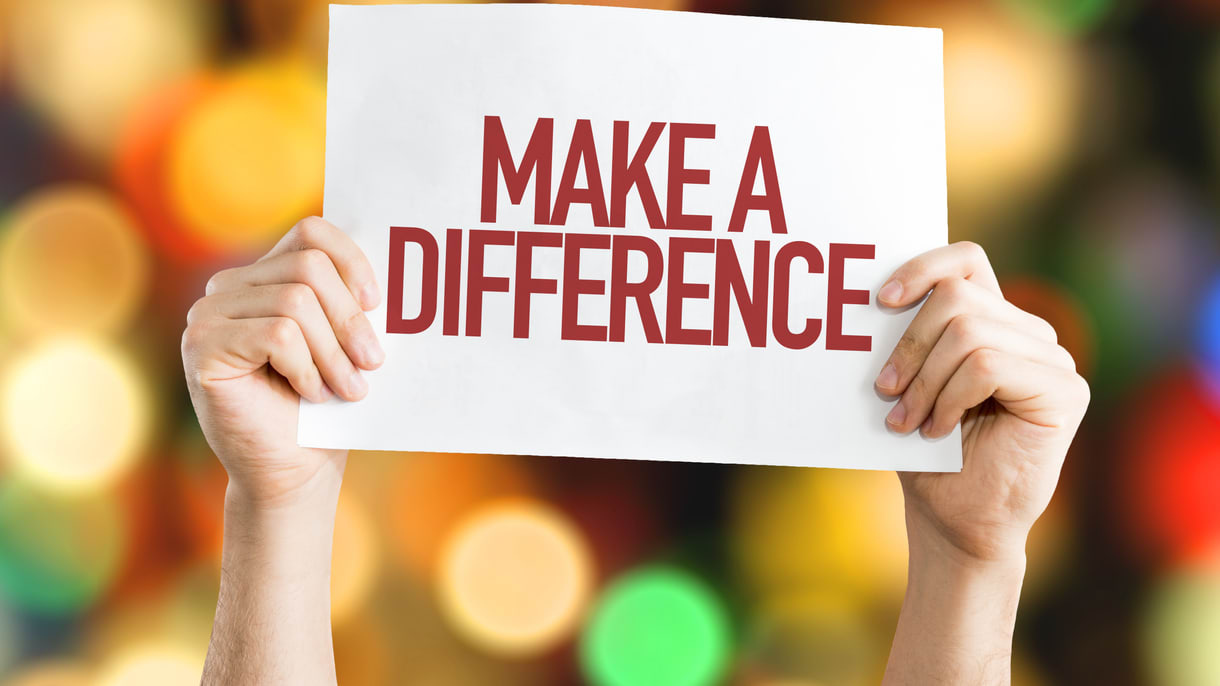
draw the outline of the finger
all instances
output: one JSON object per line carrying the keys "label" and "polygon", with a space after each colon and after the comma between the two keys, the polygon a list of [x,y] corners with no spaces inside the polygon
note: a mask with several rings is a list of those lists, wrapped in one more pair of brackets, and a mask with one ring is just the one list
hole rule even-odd
{"label": "finger", "polygon": [[979,245],[966,240],[928,251],[910,260],[896,270],[878,291],[878,300],[885,306],[900,307],[916,302],[942,280],[956,277],[966,279],[1000,295],[1000,287],[985,253]]}
{"label": "finger", "polygon": [[275,255],[245,267],[223,271],[215,275],[209,282],[208,290],[210,295],[275,284],[298,283],[311,287],[341,345],[355,364],[365,369],[374,369],[384,361],[384,354],[370,322],[343,281],[330,257],[320,249],[310,248]]}
{"label": "finger", "polygon": [[920,426],[932,412],[937,399],[957,370],[974,351],[982,349],[994,350],[1019,357],[1025,360],[1058,368],[1068,372],[1075,372],[1075,364],[1070,354],[1060,346],[1030,334],[1008,323],[991,320],[974,315],[959,315],[951,321],[886,419],[888,425],[896,431],[906,433]]}
{"label": "finger", "polygon": [[304,284],[290,283],[254,287],[223,293],[208,297],[217,313],[231,319],[286,317],[296,322],[302,332],[315,364],[330,388],[344,399],[358,400],[367,393],[367,383],[341,346],[312,289]]}
{"label": "finger", "polygon": [[1053,343],[1058,340],[1054,328],[1044,320],[1018,308],[986,288],[959,277],[951,277],[938,283],[909,325],[879,373],[876,382],[878,389],[889,395],[901,395],[922,366],[927,356],[953,318],[964,315],[976,315],[1006,323]]}
{"label": "finger", "polygon": [[215,381],[244,375],[265,365],[269,365],[288,382],[299,395],[315,402],[321,402],[330,398],[331,394],[314,362],[303,333],[295,321],[286,317],[274,317],[231,320],[223,317],[213,317],[187,327],[183,341],[184,357],[193,361],[193,366],[204,381]]}
{"label": "finger", "polygon": [[1048,427],[1060,427],[1078,424],[1088,403],[1089,389],[1084,379],[1074,372],[1023,358],[1015,354],[986,348],[976,350],[960,365],[937,398],[933,411],[924,428],[925,436],[936,437],[949,433],[967,411],[992,397],[1007,410],[1027,422]]}
{"label": "finger", "polygon": [[374,309],[381,298],[373,270],[363,252],[348,235],[320,217],[308,217],[297,223],[262,260],[266,260],[276,256],[294,251],[313,249],[321,250],[329,256],[342,279],[358,303],[366,310]]}

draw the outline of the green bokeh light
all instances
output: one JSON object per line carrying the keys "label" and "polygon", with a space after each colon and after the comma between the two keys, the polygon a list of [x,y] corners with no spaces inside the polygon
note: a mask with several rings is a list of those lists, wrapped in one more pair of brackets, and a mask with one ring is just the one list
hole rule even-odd
{"label": "green bokeh light", "polygon": [[103,496],[69,497],[40,491],[20,482],[11,482],[0,488],[0,593],[11,606],[42,614],[63,614],[83,609],[93,602],[114,578],[121,561],[125,538],[119,508],[112,498]]}
{"label": "green bokeh light", "polygon": [[1033,23],[1070,34],[1084,33],[1101,23],[1114,10],[1114,0],[1001,0],[1009,9]]}
{"label": "green bokeh light", "polygon": [[722,604],[709,588],[691,575],[672,568],[650,567],[629,573],[612,584],[595,607],[582,638],[581,655],[584,671],[591,682],[601,686],[705,686],[718,683],[725,667],[730,644],[728,621]]}

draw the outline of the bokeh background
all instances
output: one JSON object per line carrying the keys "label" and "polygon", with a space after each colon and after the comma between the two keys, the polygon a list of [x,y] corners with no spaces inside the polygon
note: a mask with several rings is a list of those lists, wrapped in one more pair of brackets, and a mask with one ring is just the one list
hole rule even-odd
{"label": "bokeh background", "polygon": [[[0,684],[7,686],[170,686],[197,683],[217,591],[224,473],[200,434],[183,385],[178,349],[185,311],[212,272],[257,257],[298,218],[321,211],[327,7],[313,0],[0,0]],[[951,236],[986,246],[1011,300],[1053,322],[1094,387],[1093,402],[1050,509],[1033,533],[1015,649],[1015,684],[1220,685],[1220,108],[1220,3],[1207,0],[746,1],[661,0],[621,5],[944,27]],[[899,485],[891,473],[471,455],[364,453],[350,459],[338,516],[333,576],[335,649],[341,684],[689,686],[848,686],[878,682],[904,589],[906,556]],[[665,649],[649,653],[630,648],[642,632]]]}

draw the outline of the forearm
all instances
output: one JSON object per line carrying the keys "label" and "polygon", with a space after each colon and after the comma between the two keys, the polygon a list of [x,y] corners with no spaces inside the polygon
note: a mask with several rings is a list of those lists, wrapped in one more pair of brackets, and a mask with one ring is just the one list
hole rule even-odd
{"label": "forearm", "polygon": [[317,483],[299,502],[275,508],[254,505],[232,483],[226,495],[221,580],[218,604],[201,686],[264,684],[322,685],[336,683],[330,623],[330,569],[334,519],[339,483]]}
{"label": "forearm", "polygon": [[1020,549],[994,560],[980,561],[965,557],[950,546],[915,529],[908,534],[911,540],[908,585],[883,683],[887,686],[917,686],[925,684],[967,684],[985,686],[1005,686],[1010,683],[1012,637],[1025,567],[1024,553]]}

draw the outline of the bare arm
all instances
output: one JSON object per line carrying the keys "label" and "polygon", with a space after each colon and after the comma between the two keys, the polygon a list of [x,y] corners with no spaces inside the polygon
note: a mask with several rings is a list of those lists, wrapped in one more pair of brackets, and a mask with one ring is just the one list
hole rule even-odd
{"label": "bare arm", "polygon": [[370,265],[349,237],[322,220],[312,217],[295,226],[268,255],[248,266],[219,272],[208,284],[207,294],[191,308],[182,347],[188,387],[204,434],[230,476],[226,494],[221,587],[203,679],[204,686],[259,684],[325,685],[336,683],[330,623],[330,568],[334,518],[347,452],[298,447],[295,437],[300,396],[319,402],[336,395],[351,402],[364,397],[368,387],[360,372],[380,366],[383,355],[364,311],[376,306],[378,292]]}
{"label": "bare arm", "polygon": [[974,244],[958,243],[921,255],[900,268],[878,294],[880,302],[893,307],[907,306],[931,292],[877,379],[878,389],[899,399],[886,421],[896,433],[920,432],[927,438],[945,437],[961,422],[964,467],[960,473],[901,473],[910,551],[908,585],[885,676],[886,685],[961,684],[1004,686],[1010,683],[1012,637],[1025,567],[1025,544],[1030,528],[1045,509],[1056,487],[1062,462],[1088,404],[1089,390],[1050,325],[1005,301],[984,252]]}

